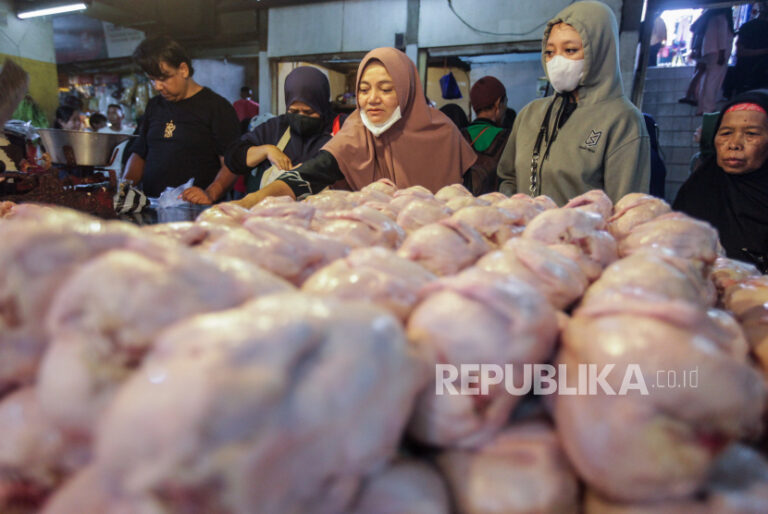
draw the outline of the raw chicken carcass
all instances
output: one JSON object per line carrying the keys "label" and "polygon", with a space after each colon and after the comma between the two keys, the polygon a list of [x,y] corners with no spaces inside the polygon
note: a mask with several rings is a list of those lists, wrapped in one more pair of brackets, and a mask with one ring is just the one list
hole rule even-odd
{"label": "raw chicken carcass", "polygon": [[579,512],[577,479],[562,450],[556,432],[543,422],[526,422],[505,429],[485,445],[475,450],[449,450],[437,457],[440,468],[447,478],[457,505],[456,514],[517,514],[540,513],[563,514]]}
{"label": "raw chicken carcass", "polygon": [[536,216],[545,210],[549,210],[542,204],[537,202],[532,198],[526,195],[518,194],[494,204],[497,208],[502,209],[509,213],[516,220],[516,224],[522,226],[526,225]]}
{"label": "raw chicken carcass", "polygon": [[476,263],[476,267],[487,271],[515,277],[529,284],[541,292],[555,308],[566,309],[582,296],[588,284],[587,277],[577,264],[560,253],[533,239],[516,238],[508,241],[502,249],[486,254]]}
{"label": "raw chicken carcass", "polygon": [[465,196],[458,196],[453,198],[452,198],[445,202],[445,206],[454,212],[464,208],[475,206],[488,206],[491,204],[479,198],[471,196],[467,197]]}
{"label": "raw chicken carcass", "polygon": [[434,198],[434,194],[430,190],[423,186],[417,185],[406,188],[397,190],[393,195],[394,198],[398,198],[404,196],[414,196],[422,198]]}
{"label": "raw chicken carcass", "polygon": [[393,249],[398,248],[405,238],[405,231],[387,216],[377,210],[363,205],[350,210],[342,211],[328,211],[320,213],[313,222],[313,231],[339,241],[351,247],[363,247],[378,246]]}
{"label": "raw chicken carcass", "polygon": [[[454,277],[448,277],[424,286],[425,299],[413,311],[407,325],[408,339],[435,364],[455,365],[458,373],[455,386],[458,390],[458,377],[464,377],[472,371],[460,367],[465,364],[494,364],[503,367],[508,364],[514,367],[513,380],[517,387],[523,386],[523,364],[547,362],[553,351],[558,328],[554,310],[540,293],[527,284],[512,277],[506,277],[472,268]],[[487,394],[451,394],[446,387],[445,394],[436,394],[436,384],[421,393],[408,431],[414,438],[425,443],[445,447],[471,447],[484,444],[501,429],[520,397],[509,393],[502,384],[488,386]]]}
{"label": "raw chicken carcass", "polygon": [[515,218],[505,210],[491,206],[471,206],[460,209],[452,214],[452,219],[466,224],[472,227],[485,237],[486,241],[493,247],[499,247],[509,240],[522,234],[524,227],[520,226]]}
{"label": "raw chicken carcass", "polygon": [[302,291],[315,294],[326,295],[350,301],[372,302],[390,311],[402,321],[406,320],[419,298],[418,294],[421,287],[437,277],[418,264],[397,255],[393,251],[382,248],[371,247],[352,250],[346,258],[338,259],[313,275],[302,285]]}
{"label": "raw chicken carcass", "polygon": [[615,237],[617,241],[622,239],[628,235],[634,227],[651,220],[661,215],[671,212],[671,208],[665,201],[647,194],[639,193],[631,193],[626,195],[615,204],[613,214],[608,220],[609,221],[608,230]]}
{"label": "raw chicken carcass", "polygon": [[393,198],[390,203],[393,209],[397,211],[402,211],[411,201],[420,200],[433,201],[441,204],[445,203],[436,199],[434,195],[427,189],[421,186],[414,186],[409,188],[399,190],[394,193]]}
{"label": "raw chicken carcass", "polygon": [[768,274],[757,277],[749,278],[730,286],[725,292],[723,298],[723,304],[726,309],[732,312],[739,321],[743,329],[752,351],[760,362],[764,372],[768,374]]}
{"label": "raw chicken carcass", "polygon": [[394,193],[398,190],[396,185],[391,180],[387,179],[380,179],[364,187],[360,190],[363,192],[372,191],[370,190],[382,192],[390,196],[394,195]]}
{"label": "raw chicken carcass", "polygon": [[214,224],[237,225],[241,225],[243,221],[250,216],[250,210],[230,202],[225,202],[211,207],[200,213],[196,219],[197,222],[206,222]]}
{"label": "raw chicken carcass", "polygon": [[718,250],[719,242],[717,232],[711,225],[677,212],[672,212],[657,217],[634,227],[626,237],[619,242],[619,255],[623,257],[631,254],[644,247],[658,247],[670,249],[675,255],[684,258],[694,260],[705,266],[711,265],[718,256]]}
{"label": "raw chicken carcass", "polygon": [[369,478],[364,484],[360,497],[353,510],[353,514],[448,514],[452,513],[449,496],[444,481],[438,473],[425,463],[413,460],[402,460],[395,463]]}
{"label": "raw chicken carcass", "polygon": [[415,198],[401,209],[396,217],[397,224],[409,233],[424,226],[441,220],[450,217],[453,211],[447,207],[440,201]]}
{"label": "raw chicken carcass", "polygon": [[354,201],[359,205],[364,205],[373,202],[391,202],[392,196],[384,192],[373,189],[369,189],[367,190],[363,190],[351,193],[348,198]]}
{"label": "raw chicken carcass", "polygon": [[31,387],[17,390],[0,401],[0,492],[0,512],[36,512],[49,492],[57,486],[62,476],[74,469],[83,466],[89,457],[89,447],[82,441],[69,438],[50,423],[43,415],[39,407],[35,390]]}
{"label": "raw chicken carcass", "polygon": [[[93,465],[89,465],[66,481],[63,486],[56,490],[44,507],[41,514],[72,514],[76,513],[121,514],[167,514],[159,503],[148,497],[130,497],[110,489],[105,483],[103,471]],[[192,510],[185,512],[200,512]]]}
{"label": "raw chicken carcass", "polygon": [[523,237],[537,240],[563,253],[566,257],[573,258],[582,268],[590,281],[597,279],[605,267],[617,259],[617,252],[616,241],[605,229],[605,221],[600,215],[583,210],[568,208],[546,210],[534,218],[526,227],[523,233]]}
{"label": "raw chicken carcass", "polygon": [[125,223],[104,221],[66,209],[37,207],[30,205],[18,205],[12,217],[0,220],[0,238],[4,242],[0,246],[0,395],[13,387],[32,382],[47,341],[43,323],[53,297],[57,290],[79,265],[110,249],[145,244],[150,236],[142,233],[138,228]]}
{"label": "raw chicken carcass", "polygon": [[[145,226],[141,229],[150,234],[175,241],[185,246],[196,246],[201,244],[208,238],[210,234],[205,223],[200,223],[188,221],[172,222]],[[229,225],[219,225],[223,227]]]}
{"label": "raw chicken carcass", "polygon": [[407,237],[398,251],[399,256],[415,261],[434,273],[441,276],[454,274],[473,264],[483,255],[492,249],[479,232],[464,223],[450,219],[446,219],[422,227],[413,232]]}
{"label": "raw chicken carcass", "polygon": [[396,221],[399,213],[396,209],[393,208],[390,202],[385,202],[371,201],[364,204],[366,207],[374,209],[384,214],[388,217],[394,221]]}
{"label": "raw chicken carcass", "polygon": [[[46,323],[51,343],[42,361],[38,378],[38,393],[42,410],[58,426],[74,434],[87,438],[119,386],[139,364],[160,331],[175,322],[197,314],[234,307],[256,296],[293,289],[285,281],[248,263],[229,258],[202,255],[180,247],[177,251],[151,256],[120,250],[111,251],[80,266],[60,289],[51,306]],[[93,277],[109,277],[96,284]]]}
{"label": "raw chicken carcass", "polygon": [[303,202],[310,205],[320,211],[331,211],[352,209],[358,205],[358,201],[354,197],[350,197],[351,192],[343,190],[335,190],[327,189],[317,194],[306,197]]}
{"label": "raw chicken carcass", "polygon": [[587,492],[584,510],[585,514],[763,514],[768,511],[768,463],[765,458],[751,448],[738,444],[732,444],[719,456],[709,473],[709,478],[703,491],[699,492],[696,498],[679,499],[660,502],[640,504],[626,504],[611,502],[592,492]]}
{"label": "raw chicken carcass", "polygon": [[95,464],[102,472],[104,486],[119,496],[148,497],[161,505],[164,512],[224,512],[235,514],[340,513],[349,508],[362,480],[393,458],[416,393],[430,376],[407,343],[398,320],[379,308],[315,298],[296,293],[264,297],[238,309],[192,318],[165,331],[152,354],[122,388],[101,425],[95,451]]}
{"label": "raw chicken carcass", "polygon": [[714,284],[718,292],[720,298],[728,288],[738,283],[748,279],[759,277],[762,273],[752,264],[723,257],[718,257],[712,267],[710,273],[710,277]]}
{"label": "raw chicken carcass", "polygon": [[468,198],[474,198],[471,192],[461,184],[457,183],[443,187],[435,193],[435,198],[443,202],[447,202],[452,199],[461,197]]}
{"label": "raw chicken carcass", "polygon": [[575,197],[568,202],[564,207],[569,208],[573,208],[595,213],[599,215],[606,221],[610,218],[613,212],[613,203],[603,190],[594,189]]}
{"label": "raw chicken carcass", "polygon": [[508,199],[508,197],[502,193],[498,192],[490,192],[492,193],[487,193],[480,196],[478,198],[487,202],[491,205],[494,205],[500,202]]}
{"label": "raw chicken carcass", "polygon": [[[603,295],[576,311],[562,334],[563,347],[558,358],[559,364],[566,366],[568,386],[576,387],[579,373],[586,373],[585,364],[593,364],[603,377],[608,390],[595,381],[595,394],[568,395],[560,394],[554,397],[554,417],[564,448],[580,477],[593,489],[608,499],[626,502],[647,502],[686,498],[702,486],[713,461],[727,441],[759,434],[766,395],[765,386],[760,376],[746,360],[743,337],[735,324],[725,325],[719,316],[711,316],[703,309],[685,302],[622,293]],[[622,395],[622,386],[634,385]]]}
{"label": "raw chicken carcass", "polygon": [[302,284],[311,274],[333,261],[348,254],[349,247],[343,243],[332,238],[274,220],[253,217],[247,220],[243,226],[246,230],[233,231],[221,237],[210,245],[209,250],[214,253],[233,256],[252,262],[298,286]]}
{"label": "raw chicken carcass", "polygon": [[289,197],[279,197],[273,198],[269,197],[264,200],[250,209],[250,215],[258,217],[274,219],[283,222],[299,226],[303,228],[309,228],[315,214],[316,210],[313,206],[305,202],[298,202],[293,200]]}
{"label": "raw chicken carcass", "polygon": [[683,300],[705,308],[713,306],[716,300],[716,292],[711,281],[701,275],[700,271],[691,260],[679,258],[664,248],[647,248],[637,252],[608,266],[597,281],[592,284],[583,299],[582,304],[587,304],[593,298],[610,291],[619,291],[624,289],[645,291],[664,298]]}
{"label": "raw chicken carcass", "polygon": [[12,211],[17,204],[13,202],[7,201],[0,201],[0,219],[4,218],[10,215]]}

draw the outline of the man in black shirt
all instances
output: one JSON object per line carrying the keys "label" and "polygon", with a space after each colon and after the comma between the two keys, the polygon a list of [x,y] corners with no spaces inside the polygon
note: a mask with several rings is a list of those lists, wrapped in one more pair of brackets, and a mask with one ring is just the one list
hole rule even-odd
{"label": "man in black shirt", "polygon": [[157,198],[167,187],[177,187],[194,177],[194,185],[184,191],[182,198],[190,203],[209,204],[221,199],[237,178],[224,164],[223,156],[228,145],[239,137],[239,125],[235,110],[227,100],[192,80],[194,70],[187,54],[179,44],[167,36],[159,36],[145,39],[132,55],[152,82],[159,95],[151,99],[147,106],[137,140],[127,164],[126,178],[137,183],[141,181],[146,195]]}
{"label": "man in black shirt", "polygon": [[753,18],[739,27],[736,48],[737,57],[734,72],[732,96],[753,89],[758,89],[768,87],[768,2],[758,2],[753,5]]}

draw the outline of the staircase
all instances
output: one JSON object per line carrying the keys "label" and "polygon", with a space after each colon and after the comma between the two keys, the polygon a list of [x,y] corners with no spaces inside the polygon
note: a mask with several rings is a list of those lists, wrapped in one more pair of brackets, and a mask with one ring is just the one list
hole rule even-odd
{"label": "staircase", "polygon": [[698,144],[693,141],[694,131],[701,125],[701,117],[695,116],[696,107],[678,103],[678,99],[684,96],[693,73],[693,66],[669,68],[665,67],[654,67],[648,68],[645,82],[642,111],[653,116],[659,127],[659,140],[662,157],[666,165],[667,173],[665,193],[666,200],[671,203],[674,199],[682,183],[688,178],[691,158],[698,150]]}

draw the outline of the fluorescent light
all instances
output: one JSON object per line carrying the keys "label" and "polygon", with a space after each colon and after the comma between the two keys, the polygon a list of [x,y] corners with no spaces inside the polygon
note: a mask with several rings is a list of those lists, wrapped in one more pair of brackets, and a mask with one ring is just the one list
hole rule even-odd
{"label": "fluorescent light", "polygon": [[22,12],[17,13],[17,18],[24,19],[35,17],[52,15],[83,10],[87,9],[87,5],[81,2],[79,3],[68,4]]}

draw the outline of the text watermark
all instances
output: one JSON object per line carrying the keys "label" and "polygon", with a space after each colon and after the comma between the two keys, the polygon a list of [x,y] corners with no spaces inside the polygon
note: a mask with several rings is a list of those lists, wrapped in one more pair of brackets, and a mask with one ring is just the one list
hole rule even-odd
{"label": "text watermark", "polygon": [[[488,364],[463,364],[459,366],[448,364],[436,364],[435,377],[435,395],[487,395],[492,389],[502,385],[510,395],[522,396],[533,392],[534,395],[626,395],[632,391],[637,391],[641,395],[648,395],[652,389],[697,389],[699,380],[698,367],[691,370],[657,370],[655,374],[655,382],[647,380],[639,364],[627,364],[623,371],[614,370],[615,365],[580,364],[576,366],[543,364],[504,365]],[[616,380],[609,380],[612,374],[620,375],[620,386],[616,388],[610,384],[616,384]],[[575,373],[576,377],[575,384],[572,378],[569,384],[568,376]]]}

